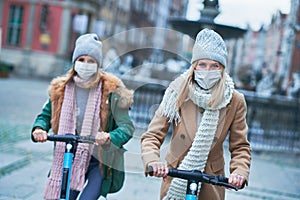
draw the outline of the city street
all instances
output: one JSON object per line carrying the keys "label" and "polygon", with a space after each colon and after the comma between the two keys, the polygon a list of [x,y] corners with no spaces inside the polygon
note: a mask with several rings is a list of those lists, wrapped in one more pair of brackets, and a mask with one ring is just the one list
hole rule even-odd
{"label": "city street", "polygon": [[[40,111],[44,103],[48,97],[47,90],[50,80],[41,80],[12,77],[5,79],[0,79],[0,170],[0,200],[35,200],[42,199],[47,175],[51,166],[53,145],[50,141],[42,144],[38,143],[33,143],[30,139],[31,126],[36,116]],[[300,155],[285,154],[281,153],[253,152],[250,175],[249,186],[238,192],[227,190],[226,199],[233,200],[241,199],[246,200],[268,199],[277,200],[293,200],[300,199]],[[134,135],[133,139],[126,145],[125,162],[126,174],[124,186],[118,193],[108,195],[107,200],[137,200],[142,198],[146,200],[154,200],[158,199],[161,180],[157,178],[144,176],[142,163],[140,155],[140,147],[139,140],[141,132],[137,130]],[[228,163],[230,156],[227,151],[225,151],[227,175],[229,174],[228,169]],[[162,148],[166,151],[166,147]]]}

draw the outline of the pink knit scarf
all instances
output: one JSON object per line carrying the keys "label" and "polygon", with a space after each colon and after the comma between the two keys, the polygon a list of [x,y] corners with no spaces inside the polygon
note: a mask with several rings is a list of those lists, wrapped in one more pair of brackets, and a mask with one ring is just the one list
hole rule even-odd
{"label": "pink knit scarf", "polygon": [[[100,111],[101,95],[101,82],[98,86],[90,89],[89,95],[83,121],[82,128],[80,135],[84,136],[87,135],[96,135],[96,134],[100,127],[100,119],[99,115]],[[71,184],[70,187],[73,190],[82,191],[85,181],[85,174],[93,151],[94,145],[82,143],[79,143],[76,151],[72,168]],[[64,99],[60,116],[58,134],[63,134],[70,133],[75,134],[76,120],[75,109],[76,111],[75,92],[75,86],[73,81],[70,81],[66,86],[64,95]],[[57,142],[55,147],[53,161],[50,175],[45,189],[44,198],[48,200],[59,199],[62,174],[63,159],[65,150],[65,142]],[[75,83],[79,86],[83,85],[82,80],[74,79]]]}

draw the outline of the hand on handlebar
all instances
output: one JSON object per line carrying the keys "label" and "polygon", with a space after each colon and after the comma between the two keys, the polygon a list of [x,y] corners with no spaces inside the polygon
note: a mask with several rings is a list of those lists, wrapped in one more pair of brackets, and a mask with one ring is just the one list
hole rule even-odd
{"label": "hand on handlebar", "polygon": [[40,128],[36,128],[33,132],[32,134],[35,141],[38,142],[46,142],[47,140],[47,132]]}
{"label": "hand on handlebar", "polygon": [[230,174],[228,181],[228,183],[232,185],[237,187],[239,189],[243,188],[245,183],[245,178],[243,176],[236,174],[232,173],[234,174]]}
{"label": "hand on handlebar", "polygon": [[106,132],[100,131],[102,132],[99,132],[97,133],[95,138],[96,144],[97,145],[105,145],[110,143],[110,134]]}
{"label": "hand on handlebar", "polygon": [[168,168],[166,163],[160,162],[152,162],[148,164],[148,168],[152,170],[150,175],[152,176],[159,177],[163,177],[165,179],[167,177],[168,173]]}

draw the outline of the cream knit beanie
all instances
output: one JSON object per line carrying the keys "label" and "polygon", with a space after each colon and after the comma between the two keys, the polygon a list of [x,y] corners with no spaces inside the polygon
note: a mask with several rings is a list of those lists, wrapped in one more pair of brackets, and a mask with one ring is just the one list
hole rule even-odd
{"label": "cream knit beanie", "polygon": [[221,36],[219,34],[212,30],[206,28],[202,30],[197,34],[197,35],[194,46],[193,45],[193,50],[191,62],[192,63],[197,60],[202,59],[208,59],[217,61],[223,65],[225,68],[226,66],[227,55],[227,51],[225,43]]}

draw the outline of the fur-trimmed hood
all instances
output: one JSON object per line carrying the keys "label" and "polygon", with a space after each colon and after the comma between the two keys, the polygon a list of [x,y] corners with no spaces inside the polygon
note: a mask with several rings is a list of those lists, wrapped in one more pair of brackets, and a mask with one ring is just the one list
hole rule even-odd
{"label": "fur-trimmed hood", "polygon": [[[101,124],[101,129],[106,131],[107,127],[109,108],[109,97],[111,93],[116,93],[120,97],[117,106],[124,109],[129,109],[129,108],[133,102],[133,90],[127,89],[123,82],[117,77],[112,74],[108,73],[102,73],[100,80],[102,83],[102,95],[100,112]],[[51,83],[48,90],[49,91],[50,99],[52,103],[52,117],[51,121],[53,132],[57,134],[61,108],[64,98],[65,87],[68,81],[67,76],[62,76],[64,77],[59,77],[54,79]]]}
{"label": "fur-trimmed hood", "polygon": [[133,94],[134,94],[133,90],[131,90],[127,89],[123,82],[120,79],[113,75],[109,73],[105,73],[103,76],[103,90],[107,90],[108,94],[113,93],[119,94],[120,98],[118,103],[118,107],[123,108],[128,108],[132,105],[133,101]]}

